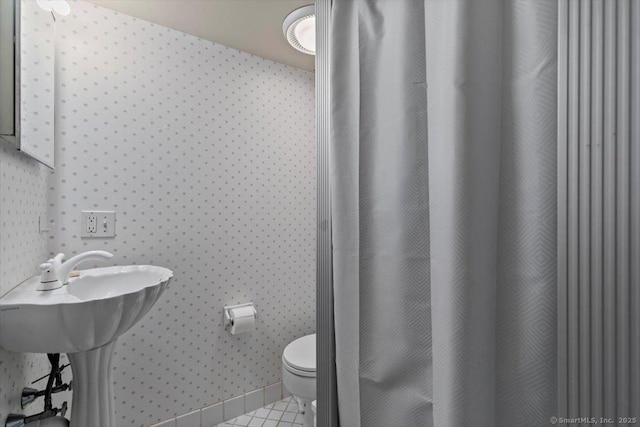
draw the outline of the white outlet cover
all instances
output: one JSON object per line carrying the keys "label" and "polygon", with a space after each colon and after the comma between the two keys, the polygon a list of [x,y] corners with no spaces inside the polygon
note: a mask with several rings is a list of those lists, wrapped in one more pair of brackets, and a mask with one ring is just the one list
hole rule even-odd
{"label": "white outlet cover", "polygon": [[[112,238],[116,236],[116,220],[114,211],[82,211],[81,218],[81,238]],[[91,217],[96,216],[96,225],[95,232],[91,232],[88,225]]]}

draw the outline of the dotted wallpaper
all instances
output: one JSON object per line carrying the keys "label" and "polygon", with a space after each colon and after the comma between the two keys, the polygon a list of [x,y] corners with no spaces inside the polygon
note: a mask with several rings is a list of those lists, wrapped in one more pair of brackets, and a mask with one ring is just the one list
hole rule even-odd
{"label": "dotted wallpaper", "polygon": [[[46,217],[46,188],[47,178],[46,167],[21,153],[3,141],[0,141],[0,296],[5,294],[26,279],[37,273],[38,265],[48,259],[46,235],[39,232],[39,216]],[[22,388],[28,385],[34,380],[48,372],[49,364],[46,355],[13,353],[0,348],[0,422],[3,426],[5,418],[10,412],[31,414],[42,410],[42,398],[23,411],[20,407],[20,395]],[[65,392],[55,395],[54,404],[58,405],[65,400],[70,401],[70,394]],[[70,380],[70,371],[66,370],[65,381]]]}
{"label": "dotted wallpaper", "polygon": [[[282,350],[293,339],[315,331],[315,148],[314,73],[286,66],[83,2],[72,2],[70,16],[59,17],[56,26],[56,170],[49,176],[49,216],[55,223],[47,245],[51,254],[61,251],[68,256],[95,248],[114,253],[113,264],[153,264],[168,267],[175,273],[170,287],[145,319],[120,339],[114,358],[114,372],[117,426],[145,426],[280,381]],[[257,327],[250,335],[232,336],[223,328],[223,305],[253,301],[258,311]],[[88,210],[116,210],[116,239],[80,239],[80,212]]]}
{"label": "dotted wallpaper", "polygon": [[46,234],[39,233],[39,218],[47,216],[46,195],[46,187],[47,179],[46,168],[4,142],[0,142],[0,295],[4,295],[24,280],[38,272],[38,265],[47,260],[47,243]]}

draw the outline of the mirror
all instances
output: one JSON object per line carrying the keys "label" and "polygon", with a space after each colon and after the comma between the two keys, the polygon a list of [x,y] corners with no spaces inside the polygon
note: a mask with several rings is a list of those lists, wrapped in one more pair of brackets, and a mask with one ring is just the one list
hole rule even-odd
{"label": "mirror", "polygon": [[51,168],[54,167],[54,19],[53,14],[39,7],[36,1],[23,0],[1,1],[0,2],[0,137],[28,155]]}

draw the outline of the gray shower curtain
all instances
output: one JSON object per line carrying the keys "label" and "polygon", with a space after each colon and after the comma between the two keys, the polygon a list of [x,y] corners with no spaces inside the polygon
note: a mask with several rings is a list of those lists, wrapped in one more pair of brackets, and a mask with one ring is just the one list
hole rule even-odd
{"label": "gray shower curtain", "polygon": [[376,0],[336,1],[331,6],[331,161],[336,361],[340,425],[344,427],[433,426],[442,427],[545,426],[556,413],[556,100],[557,0]]}

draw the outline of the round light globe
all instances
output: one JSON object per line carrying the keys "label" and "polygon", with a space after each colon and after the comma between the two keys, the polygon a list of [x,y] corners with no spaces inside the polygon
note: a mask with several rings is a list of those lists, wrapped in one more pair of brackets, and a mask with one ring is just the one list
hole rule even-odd
{"label": "round light globe", "polygon": [[308,5],[292,11],[285,19],[283,23],[283,32],[288,42],[297,50],[306,54],[315,55],[315,5]]}

